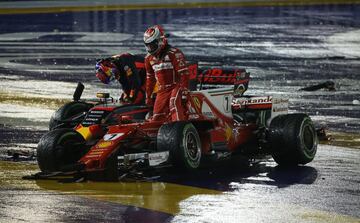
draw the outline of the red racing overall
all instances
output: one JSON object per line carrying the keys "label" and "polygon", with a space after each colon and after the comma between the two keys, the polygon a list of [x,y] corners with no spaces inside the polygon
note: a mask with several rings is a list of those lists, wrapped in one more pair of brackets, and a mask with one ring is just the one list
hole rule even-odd
{"label": "red racing overall", "polygon": [[153,110],[153,115],[152,120],[157,121],[164,121],[171,120],[173,121],[184,120],[184,109],[182,105],[182,92],[188,88],[189,77],[189,73],[183,53],[178,49],[168,45],[158,57],[148,54],[145,59],[145,66],[147,75],[146,86],[146,105],[152,106],[153,102],[151,96],[157,81],[158,89]]}

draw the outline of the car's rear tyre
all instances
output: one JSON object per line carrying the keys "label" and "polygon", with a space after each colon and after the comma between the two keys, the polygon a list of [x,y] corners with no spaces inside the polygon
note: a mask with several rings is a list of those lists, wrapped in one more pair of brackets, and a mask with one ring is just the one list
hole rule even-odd
{"label": "car's rear tyre", "polygon": [[72,128],[76,126],[77,124],[81,122],[83,117],[79,119],[71,119],[78,116],[82,114],[81,113],[89,111],[93,106],[93,105],[88,103],[75,101],[71,102],[67,103],[62,106],[56,111],[53,114],[50,119],[49,126],[49,130],[51,130],[59,128]]}
{"label": "car's rear tyre", "polygon": [[40,140],[38,144],[37,151],[37,159],[40,170],[44,172],[48,172],[61,171],[65,167],[76,163],[87,151],[84,138],[77,132],[72,129],[55,129],[45,134]]}
{"label": "car's rear tyre", "polygon": [[199,135],[196,128],[189,122],[177,122],[173,123],[167,124],[162,125],[158,132],[157,139],[157,149],[160,151],[169,151],[169,158],[174,167],[179,169],[188,170],[192,170],[196,169],[200,166],[201,156],[201,143]]}
{"label": "car's rear tyre", "polygon": [[292,165],[305,164],[310,162],[314,159],[317,149],[318,140],[317,139],[316,131],[310,117],[305,114],[289,114],[285,115],[281,115],[274,118],[271,122],[269,130],[269,138],[271,150],[272,155],[274,159],[279,165],[283,165],[287,166]]}

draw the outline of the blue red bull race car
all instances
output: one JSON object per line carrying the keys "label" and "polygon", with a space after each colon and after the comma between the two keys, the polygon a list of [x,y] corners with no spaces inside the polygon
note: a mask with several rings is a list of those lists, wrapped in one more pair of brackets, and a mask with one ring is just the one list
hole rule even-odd
{"label": "blue red bull race car", "polygon": [[113,180],[118,180],[120,176],[135,170],[169,167],[190,171],[198,169],[205,160],[217,161],[231,158],[236,155],[244,156],[250,159],[259,155],[271,155],[278,164],[283,166],[302,165],[310,162],[314,159],[317,149],[317,135],[313,123],[308,115],[299,113],[293,114],[288,114],[287,99],[268,96],[256,96],[244,94],[248,87],[250,74],[243,69],[222,69],[218,68],[198,70],[197,66],[193,66],[191,74],[191,91],[182,98],[185,111],[184,120],[174,121],[149,121],[145,118],[150,109],[144,105],[124,105],[120,104],[106,93],[101,93],[97,95],[100,99],[96,102],[91,102],[79,99],[84,86],[79,85],[74,95],[74,101],[62,106],[53,116],[50,122],[50,131],[41,138],[37,150],[37,159],[41,172],[35,175],[36,178],[47,178],[52,176],[67,175],[83,176],[88,179]]}

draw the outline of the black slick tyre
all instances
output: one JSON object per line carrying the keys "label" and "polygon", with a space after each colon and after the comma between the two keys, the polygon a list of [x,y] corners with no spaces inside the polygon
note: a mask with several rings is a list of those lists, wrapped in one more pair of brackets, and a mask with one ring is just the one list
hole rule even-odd
{"label": "black slick tyre", "polygon": [[169,158],[173,166],[178,169],[187,170],[193,170],[198,168],[200,164],[201,158],[201,143],[199,135],[196,128],[189,122],[176,122],[162,125],[158,132],[157,139],[157,147],[158,151],[169,151]]}
{"label": "black slick tyre", "polygon": [[94,105],[83,102],[76,101],[72,101],[72,102],[67,103],[62,106],[56,111],[53,114],[50,119],[49,126],[49,130],[51,130],[59,128],[71,128],[75,127],[78,123],[80,123],[82,119],[80,120],[74,118],[82,114],[81,113],[89,111],[89,109]]}
{"label": "black slick tyre", "polygon": [[289,114],[285,115],[281,115],[276,117],[271,121],[269,131],[269,138],[271,150],[272,155],[274,159],[279,165],[288,166],[296,165],[301,164],[305,164],[310,162],[314,159],[317,149],[317,145],[318,143],[316,131],[310,117],[305,114]]}
{"label": "black slick tyre", "polygon": [[76,163],[87,151],[84,138],[77,132],[72,129],[55,129],[45,134],[40,140],[38,144],[37,151],[37,159],[40,170],[44,172],[50,172],[61,171],[65,167]]}

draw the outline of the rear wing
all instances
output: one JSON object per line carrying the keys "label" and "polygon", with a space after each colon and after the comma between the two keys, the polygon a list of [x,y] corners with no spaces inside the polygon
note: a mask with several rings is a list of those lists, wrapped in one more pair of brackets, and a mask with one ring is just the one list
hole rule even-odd
{"label": "rear wing", "polygon": [[234,69],[212,68],[198,68],[198,64],[189,64],[190,78],[190,90],[201,90],[205,88],[213,88],[210,86],[219,85],[234,85],[234,97],[240,97],[247,89],[250,78],[250,74],[244,69]]}

